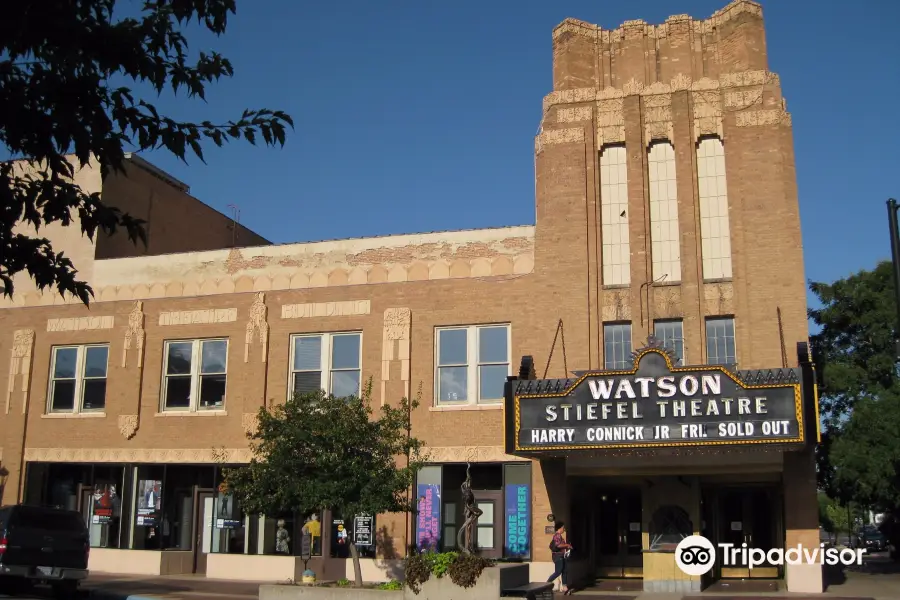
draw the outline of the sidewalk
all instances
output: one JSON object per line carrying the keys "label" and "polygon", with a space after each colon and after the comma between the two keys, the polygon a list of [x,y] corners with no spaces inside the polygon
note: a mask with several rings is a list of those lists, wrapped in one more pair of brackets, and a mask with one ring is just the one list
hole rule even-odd
{"label": "sidewalk", "polygon": [[[104,574],[92,574],[82,587],[88,600],[258,600],[259,582],[253,582],[209,579],[202,576],[182,575],[178,576],[144,577]],[[686,594],[645,593],[636,591],[615,591],[603,592],[590,589],[579,591],[568,598],[579,597],[596,600],[768,600],[778,598],[796,600],[900,600],[900,572],[881,572],[877,571],[846,572],[846,579],[830,586],[824,594],[819,595],[787,593],[783,591],[746,593],[724,592],[709,592]],[[563,598],[562,594],[554,594],[558,598]]]}
{"label": "sidewalk", "polygon": [[82,589],[91,600],[148,600],[155,599],[178,600],[257,600],[260,583],[254,582],[208,579],[203,576],[193,576],[189,575],[146,577],[93,573],[82,585]]}

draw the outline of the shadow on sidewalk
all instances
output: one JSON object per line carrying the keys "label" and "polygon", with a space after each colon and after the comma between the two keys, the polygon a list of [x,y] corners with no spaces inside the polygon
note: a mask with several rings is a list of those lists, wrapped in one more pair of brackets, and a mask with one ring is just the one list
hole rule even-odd
{"label": "shadow on sidewalk", "polygon": [[208,579],[202,576],[165,576],[152,578],[133,577],[110,575],[91,576],[81,588],[95,597],[126,597],[130,595],[139,595],[156,596],[189,592],[204,594],[227,594],[233,596],[257,596],[260,583],[256,582]]}

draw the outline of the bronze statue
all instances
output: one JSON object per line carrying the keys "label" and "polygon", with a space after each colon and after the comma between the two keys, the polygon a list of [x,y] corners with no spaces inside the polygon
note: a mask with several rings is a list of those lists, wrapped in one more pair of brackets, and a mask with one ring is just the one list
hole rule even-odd
{"label": "bronze statue", "polygon": [[477,520],[484,513],[477,506],[471,487],[470,464],[467,462],[466,477],[461,486],[462,500],[464,511],[464,522],[458,533],[457,540],[457,546],[463,553],[472,554],[476,548],[476,538]]}

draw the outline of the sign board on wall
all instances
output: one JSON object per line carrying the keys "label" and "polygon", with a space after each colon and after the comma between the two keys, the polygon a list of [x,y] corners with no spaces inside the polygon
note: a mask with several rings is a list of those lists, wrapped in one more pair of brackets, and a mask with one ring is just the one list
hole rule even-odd
{"label": "sign board on wall", "polygon": [[752,383],[722,366],[674,367],[667,352],[658,348],[647,348],[637,353],[633,370],[588,372],[570,380],[522,380],[507,382],[507,408],[512,417],[507,424],[508,447],[518,452],[589,449],[659,447],[693,445],[769,444],[802,443],[804,439],[801,378],[797,368],[753,372]]}
{"label": "sign board on wall", "polygon": [[368,515],[363,516],[356,516],[354,520],[354,527],[353,531],[354,535],[354,542],[357,547],[368,547],[373,545],[373,517]]}

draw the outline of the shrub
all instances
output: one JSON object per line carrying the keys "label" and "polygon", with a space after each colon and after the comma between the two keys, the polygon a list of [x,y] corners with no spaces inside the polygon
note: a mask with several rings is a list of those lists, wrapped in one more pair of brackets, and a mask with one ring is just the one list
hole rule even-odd
{"label": "shrub", "polygon": [[476,555],[466,554],[461,554],[450,564],[449,573],[452,582],[461,587],[467,589],[474,586],[485,567],[492,566],[492,561]]}
{"label": "shrub", "polygon": [[405,568],[406,584],[415,595],[421,591],[421,586],[433,575],[438,579],[448,573],[453,583],[463,588],[469,588],[475,585],[484,568],[492,566],[494,562],[479,556],[462,554],[456,552],[434,553],[412,553],[406,560]]}
{"label": "shrub", "polygon": [[376,586],[378,590],[402,590],[403,585],[400,581],[393,579],[389,581],[381,583]]}
{"label": "shrub", "polygon": [[411,553],[405,561],[405,578],[406,584],[414,594],[418,594],[421,590],[421,585],[425,583],[430,577],[431,573],[431,566],[426,554],[420,553]]}
{"label": "shrub", "polygon": [[351,583],[348,579],[344,578],[342,578],[335,583],[339,587],[348,587],[352,584]]}
{"label": "shrub", "polygon": [[450,569],[453,563],[458,559],[459,555],[457,552],[445,552],[443,553],[434,553],[427,555],[430,559],[430,570],[432,574],[438,578],[443,577]]}

